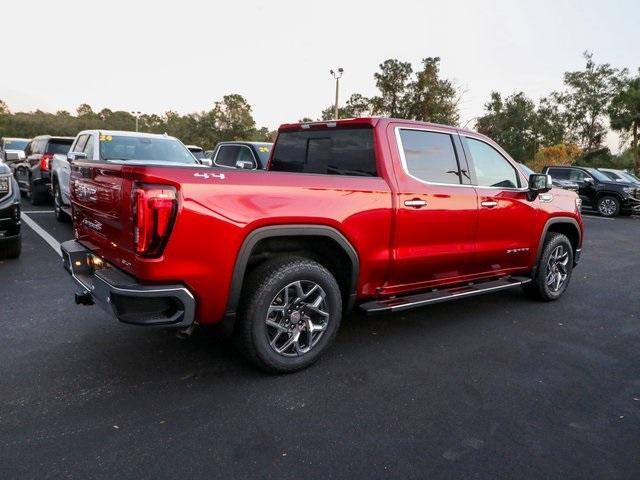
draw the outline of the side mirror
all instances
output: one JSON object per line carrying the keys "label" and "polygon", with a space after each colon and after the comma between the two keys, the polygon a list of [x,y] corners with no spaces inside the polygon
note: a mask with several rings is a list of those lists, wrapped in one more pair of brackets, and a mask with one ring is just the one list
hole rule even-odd
{"label": "side mirror", "polygon": [[237,169],[249,169],[251,170],[256,168],[253,162],[245,160],[238,160],[235,165]]}
{"label": "side mirror", "polygon": [[553,187],[551,175],[545,174],[531,174],[529,177],[529,182],[528,186],[529,190],[529,199],[534,200],[538,194],[547,192]]}
{"label": "side mirror", "polygon": [[70,163],[71,162],[75,160],[84,160],[88,159],[86,153],[82,152],[70,152],[68,153],[67,154],[67,159]]}
{"label": "side mirror", "polygon": [[6,151],[5,154],[5,162],[8,163],[12,163],[20,161],[22,159],[21,155],[17,152],[12,152]]}
{"label": "side mirror", "polygon": [[589,177],[585,177],[583,181],[588,184],[593,184],[594,182],[593,178]]}
{"label": "side mirror", "polygon": [[200,159],[201,164],[208,166],[212,166],[212,160],[209,158],[205,158],[207,157]]}

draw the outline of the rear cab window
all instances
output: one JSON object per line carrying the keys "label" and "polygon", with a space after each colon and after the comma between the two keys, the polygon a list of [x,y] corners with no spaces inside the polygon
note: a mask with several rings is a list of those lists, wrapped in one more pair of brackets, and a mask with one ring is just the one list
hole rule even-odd
{"label": "rear cab window", "polygon": [[45,153],[56,154],[64,154],[68,153],[73,142],[73,139],[54,139],[56,138],[48,140],[50,141],[47,144]]}
{"label": "rear cab window", "polygon": [[320,130],[298,131],[284,131],[279,134],[274,149],[270,170],[275,171],[314,174],[378,177],[374,147],[374,138],[373,127],[364,128],[329,128]]}

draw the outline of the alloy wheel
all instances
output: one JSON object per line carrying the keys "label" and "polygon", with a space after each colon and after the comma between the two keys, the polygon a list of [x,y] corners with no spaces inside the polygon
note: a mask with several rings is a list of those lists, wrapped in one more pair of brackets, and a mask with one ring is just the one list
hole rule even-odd
{"label": "alloy wheel", "polygon": [[280,355],[287,357],[298,357],[307,353],[315,347],[326,331],[330,318],[327,297],[325,291],[316,282],[300,280],[290,283],[277,293],[270,304],[265,321],[267,327],[266,332],[268,343],[273,350]]}
{"label": "alloy wheel", "polygon": [[568,274],[569,251],[562,245],[558,245],[552,252],[547,262],[546,273],[546,283],[550,290],[554,292],[559,292],[567,280]]}
{"label": "alloy wheel", "polygon": [[604,198],[599,204],[599,209],[600,213],[606,216],[613,216],[616,210],[616,203],[613,199],[609,198]]}

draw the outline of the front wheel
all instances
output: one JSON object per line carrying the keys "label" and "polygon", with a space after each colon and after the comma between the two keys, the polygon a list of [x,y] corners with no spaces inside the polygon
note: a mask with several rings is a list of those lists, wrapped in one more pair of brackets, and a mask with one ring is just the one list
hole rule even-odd
{"label": "front wheel", "polygon": [[550,233],[547,237],[536,270],[536,274],[530,283],[525,285],[525,290],[534,298],[545,301],[550,301],[557,300],[565,291],[568,286],[571,276],[573,268],[573,248],[570,241],[565,235],[558,233]]}
{"label": "front wheel", "polygon": [[314,363],[332,342],[340,325],[342,310],[341,292],[333,275],[322,265],[309,259],[298,257],[273,259],[259,266],[250,275],[243,289],[236,336],[240,350],[254,363],[263,370],[278,373],[287,373],[305,368]]}
{"label": "front wheel", "polygon": [[613,217],[617,216],[620,212],[620,201],[616,197],[610,196],[604,196],[598,200],[597,205],[598,212],[605,217]]}

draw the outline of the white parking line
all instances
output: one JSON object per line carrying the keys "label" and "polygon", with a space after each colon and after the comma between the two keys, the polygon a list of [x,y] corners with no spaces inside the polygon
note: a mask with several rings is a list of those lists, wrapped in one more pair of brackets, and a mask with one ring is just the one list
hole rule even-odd
{"label": "white parking line", "polygon": [[23,211],[23,213],[31,214],[50,213],[55,213],[55,211],[53,210],[33,210],[29,211]]}
{"label": "white parking line", "polygon": [[22,212],[21,219],[48,243],[59,256],[63,256],[60,249],[60,243],[55,240],[51,235],[42,228],[35,222],[24,212]]}
{"label": "white parking line", "polygon": [[597,219],[604,220],[609,220],[611,221],[616,219],[614,218],[602,217],[602,216],[591,214],[582,214],[583,218]]}

